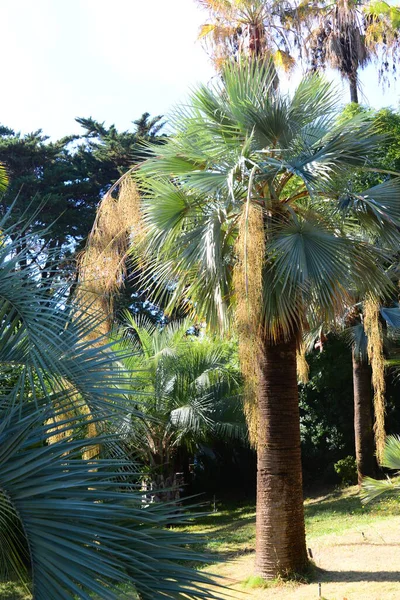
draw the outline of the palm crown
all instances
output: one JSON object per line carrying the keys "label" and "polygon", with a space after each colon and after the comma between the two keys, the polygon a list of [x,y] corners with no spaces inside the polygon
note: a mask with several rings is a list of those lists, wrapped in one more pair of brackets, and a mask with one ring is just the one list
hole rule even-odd
{"label": "palm crown", "polygon": [[233,350],[232,343],[224,343],[220,340],[202,339],[187,335],[189,322],[171,323],[160,331],[146,321],[138,322],[128,315],[125,335],[120,344],[129,356],[123,360],[131,374],[132,387],[144,394],[140,406],[142,414],[132,415],[132,425],[128,437],[136,452],[145,464],[153,468],[153,476],[156,481],[173,476],[177,449],[182,447],[193,453],[197,451],[199,446],[218,436],[232,436],[245,438],[245,430],[240,401],[240,378],[237,367],[232,358]]}
{"label": "palm crown", "polygon": [[[290,333],[303,327],[307,306],[330,315],[346,303],[347,291],[357,282],[357,290],[381,293],[390,285],[378,265],[385,255],[374,246],[374,240],[384,233],[386,242],[395,236],[399,218],[400,183],[396,177],[361,193],[352,192],[351,182],[354,169],[368,167],[368,157],[379,140],[368,121],[361,116],[341,123],[337,118],[339,104],[336,90],[315,75],[304,79],[291,96],[282,94],[273,87],[274,73],[270,65],[245,62],[239,65],[227,65],[222,80],[209,87],[202,86],[193,94],[189,105],[176,111],[173,119],[176,135],[157,151],[158,156],[141,167],[146,231],[144,250],[151,256],[151,270],[155,269],[157,284],[168,282],[175,287],[175,301],[183,295],[198,315],[206,314],[209,321],[225,323],[233,297],[231,284],[235,260],[244,276],[238,296],[246,295],[250,313],[252,280],[258,276],[262,290],[259,299],[261,321],[272,336]],[[257,264],[255,253],[262,257]]]}

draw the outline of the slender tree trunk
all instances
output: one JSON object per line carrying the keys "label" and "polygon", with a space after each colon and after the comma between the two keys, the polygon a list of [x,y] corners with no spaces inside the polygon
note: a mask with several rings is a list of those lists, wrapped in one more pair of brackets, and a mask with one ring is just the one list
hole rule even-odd
{"label": "slender tree trunk", "polygon": [[280,575],[303,572],[308,562],[306,553],[300,441],[300,428],[296,364],[296,341],[292,340],[272,345],[265,341],[264,362],[261,376],[258,413],[258,462],[257,485],[256,550],[256,570],[262,576],[270,579]]}
{"label": "slender tree trunk", "polygon": [[356,355],[353,347],[352,353],[353,373],[354,403],[354,423],[355,437],[356,457],[358,476],[358,482],[360,486],[364,476],[374,477],[376,473],[374,452],[375,454],[375,450],[373,428],[372,400],[371,387],[371,370],[367,362],[359,359]]}
{"label": "slender tree trunk", "polygon": [[357,78],[356,76],[354,77],[350,77],[349,81],[351,102],[353,103],[357,103],[358,105],[358,93],[357,82]]}

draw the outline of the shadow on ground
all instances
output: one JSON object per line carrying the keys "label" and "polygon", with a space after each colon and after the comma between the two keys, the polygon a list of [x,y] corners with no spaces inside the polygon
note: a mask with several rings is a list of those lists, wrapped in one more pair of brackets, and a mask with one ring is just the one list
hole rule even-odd
{"label": "shadow on ground", "polygon": [[315,581],[330,583],[347,582],[345,583],[358,582],[400,582],[400,571],[333,571],[316,568]]}

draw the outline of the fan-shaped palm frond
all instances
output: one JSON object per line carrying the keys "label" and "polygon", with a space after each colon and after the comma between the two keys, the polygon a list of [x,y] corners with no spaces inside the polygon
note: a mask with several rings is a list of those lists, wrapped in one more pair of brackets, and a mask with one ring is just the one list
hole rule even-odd
{"label": "fan-shaped palm frond", "polygon": [[[267,239],[264,277],[268,282],[268,296],[265,300],[266,327],[278,319],[288,331],[302,305],[320,306],[323,311],[343,304],[349,284],[353,280],[377,294],[390,287],[390,282],[377,264],[386,258],[384,254],[360,236],[354,225],[358,223],[378,235],[378,229],[390,229],[394,236],[399,202],[397,195],[398,182],[395,177],[355,197],[350,188],[354,168],[362,168],[378,140],[369,119],[358,116],[344,125],[337,124],[338,97],[333,88],[316,76],[306,78],[290,98],[273,89],[271,69],[267,64],[253,63],[225,67],[223,81],[206,88],[202,87],[193,95],[192,104],[175,113],[173,121],[177,135],[157,151],[157,158],[144,164],[140,170],[147,235],[143,250],[149,257],[149,268],[156,286],[169,283],[174,286],[173,303],[183,296],[191,301],[187,306],[200,318],[206,314],[209,323],[225,322],[232,296],[231,283],[239,221],[244,206],[252,171],[251,201],[263,211]],[[371,274],[368,283],[363,276],[367,269]],[[342,206],[344,196],[349,199],[345,211]]]}
{"label": "fan-shaped palm frond", "polygon": [[362,489],[362,500],[366,503],[371,501],[387,493],[393,493],[398,495],[400,491],[400,483],[398,477],[397,477],[400,470],[400,437],[391,435],[387,437],[381,463],[383,467],[396,471],[396,479],[392,480],[388,476],[386,480],[377,480],[367,477],[363,480]]}
{"label": "fan-shaped palm frond", "polygon": [[[49,435],[49,426],[43,425],[46,418],[46,409],[32,410],[32,405],[27,404],[21,410],[1,411],[0,444],[0,539],[7,542],[1,545],[1,574],[11,576],[23,574],[35,600],[69,599],[73,597],[89,600],[94,592],[101,598],[129,598],[138,591],[142,599],[169,598],[211,598],[213,593],[204,589],[208,579],[199,573],[189,571],[183,564],[188,558],[201,559],[183,547],[190,540],[165,528],[166,524],[182,518],[168,506],[158,505],[143,509],[142,496],[137,483],[139,475],[132,464],[123,459],[85,461],[81,459],[82,453],[94,440],[67,440],[46,446],[42,443]],[[105,445],[114,440],[106,437],[102,440]],[[76,427],[76,422],[66,424],[69,428]],[[125,594],[122,588],[124,585],[130,588]]]}
{"label": "fan-shaped palm frond", "polygon": [[[94,339],[92,334],[97,325],[97,315],[92,312],[88,313],[84,307],[65,303],[67,290],[61,286],[54,288],[51,281],[44,283],[36,276],[34,263],[20,270],[21,255],[17,251],[20,241],[11,242],[6,231],[0,249],[0,337],[1,341],[0,360],[2,374],[11,371],[17,379],[9,393],[9,402],[24,402],[27,397],[34,401],[53,395],[59,404],[63,393],[67,404],[77,393],[81,403],[86,403],[92,411],[111,416],[117,406],[123,410],[125,400],[123,391],[126,376],[118,366],[119,357],[112,351],[112,345],[106,337],[98,336]],[[29,250],[32,241],[28,235],[23,246]]]}

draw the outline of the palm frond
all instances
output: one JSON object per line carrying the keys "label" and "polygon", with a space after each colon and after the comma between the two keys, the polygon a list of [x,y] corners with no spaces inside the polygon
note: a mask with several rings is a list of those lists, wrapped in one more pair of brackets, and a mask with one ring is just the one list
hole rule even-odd
{"label": "palm frond", "polygon": [[[102,598],[127,598],[137,591],[144,598],[213,598],[213,592],[205,589],[208,584],[206,576],[189,570],[183,564],[190,556],[197,561],[200,557],[181,546],[188,541],[184,536],[165,530],[165,525],[181,518],[167,506],[157,505],[147,509],[142,508],[142,495],[138,486],[139,472],[125,459],[101,459],[86,461],[80,458],[85,448],[94,442],[89,440],[67,440],[47,446],[42,444],[49,435],[49,426],[43,425],[46,413],[42,410],[33,410],[28,404],[21,413],[17,408],[7,415],[2,410],[2,425],[0,433],[0,504],[1,508],[0,537],[11,528],[15,532],[4,548],[2,544],[3,570],[7,567],[10,574],[21,573],[19,562],[21,543],[29,557],[29,568],[32,572],[33,595],[38,600],[68,599],[76,595],[83,600],[89,600],[95,592]],[[124,584],[131,586],[131,591],[124,594],[120,587]],[[103,437],[102,444],[113,443],[113,438]],[[14,520],[20,523],[19,529],[14,529]]]}
{"label": "palm frond", "polygon": [[[397,476],[394,480],[387,477],[387,479],[381,481],[370,478],[364,478],[362,486],[362,498],[365,503],[369,502],[377,498],[386,493],[390,493],[398,495],[400,491],[400,481]],[[397,471],[396,476],[400,470],[400,437],[392,435],[387,437],[381,461],[383,467]]]}

